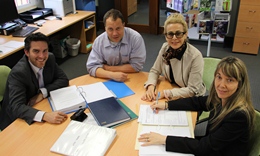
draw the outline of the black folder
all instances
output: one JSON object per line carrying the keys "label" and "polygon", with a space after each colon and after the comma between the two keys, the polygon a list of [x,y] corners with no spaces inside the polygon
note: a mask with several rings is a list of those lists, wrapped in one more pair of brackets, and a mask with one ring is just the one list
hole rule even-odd
{"label": "black folder", "polygon": [[128,114],[118,102],[115,97],[112,97],[108,98],[93,102],[89,103],[88,102],[88,107],[93,116],[97,122],[100,126],[109,127],[127,121],[131,119],[129,115]]}

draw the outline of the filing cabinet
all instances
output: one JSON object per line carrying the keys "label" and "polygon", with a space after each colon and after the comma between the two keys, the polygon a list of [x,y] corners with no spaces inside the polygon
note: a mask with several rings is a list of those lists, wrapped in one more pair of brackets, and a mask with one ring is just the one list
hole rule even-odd
{"label": "filing cabinet", "polygon": [[232,51],[235,52],[253,54],[258,54],[259,49],[260,37],[260,28],[259,30],[260,24],[260,4],[258,0],[241,0],[240,3],[239,11],[238,16],[236,29],[233,47]]}

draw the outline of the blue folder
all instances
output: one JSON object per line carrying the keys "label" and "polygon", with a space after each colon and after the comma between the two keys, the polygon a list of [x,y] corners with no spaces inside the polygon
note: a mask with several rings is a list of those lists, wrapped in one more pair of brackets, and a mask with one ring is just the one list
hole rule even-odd
{"label": "blue folder", "polygon": [[123,82],[119,82],[111,80],[108,81],[104,82],[103,82],[105,86],[115,94],[118,99],[128,96],[132,95],[135,93]]}

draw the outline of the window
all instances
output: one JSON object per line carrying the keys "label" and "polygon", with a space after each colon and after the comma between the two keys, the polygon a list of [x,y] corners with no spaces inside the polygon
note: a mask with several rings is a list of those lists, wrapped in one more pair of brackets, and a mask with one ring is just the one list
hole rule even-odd
{"label": "window", "polygon": [[36,6],[37,0],[14,0],[16,4],[18,12],[19,13],[32,9],[37,7]]}
{"label": "window", "polygon": [[29,4],[29,0],[15,0],[16,6],[20,6],[24,5]]}

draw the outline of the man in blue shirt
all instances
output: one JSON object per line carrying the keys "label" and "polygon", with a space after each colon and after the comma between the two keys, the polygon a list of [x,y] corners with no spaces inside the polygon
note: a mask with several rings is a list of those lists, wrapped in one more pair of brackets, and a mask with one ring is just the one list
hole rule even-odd
{"label": "man in blue shirt", "polygon": [[141,71],[145,62],[146,56],[146,51],[144,41],[141,35],[133,29],[125,27],[125,24],[123,16],[120,11],[114,9],[110,9],[104,16],[103,20],[105,27],[105,32],[98,36],[95,40],[90,54],[87,63],[86,62],[87,69],[90,75],[95,77],[106,78],[111,79],[117,81],[127,81],[127,74],[125,73],[130,73],[137,72]]}

